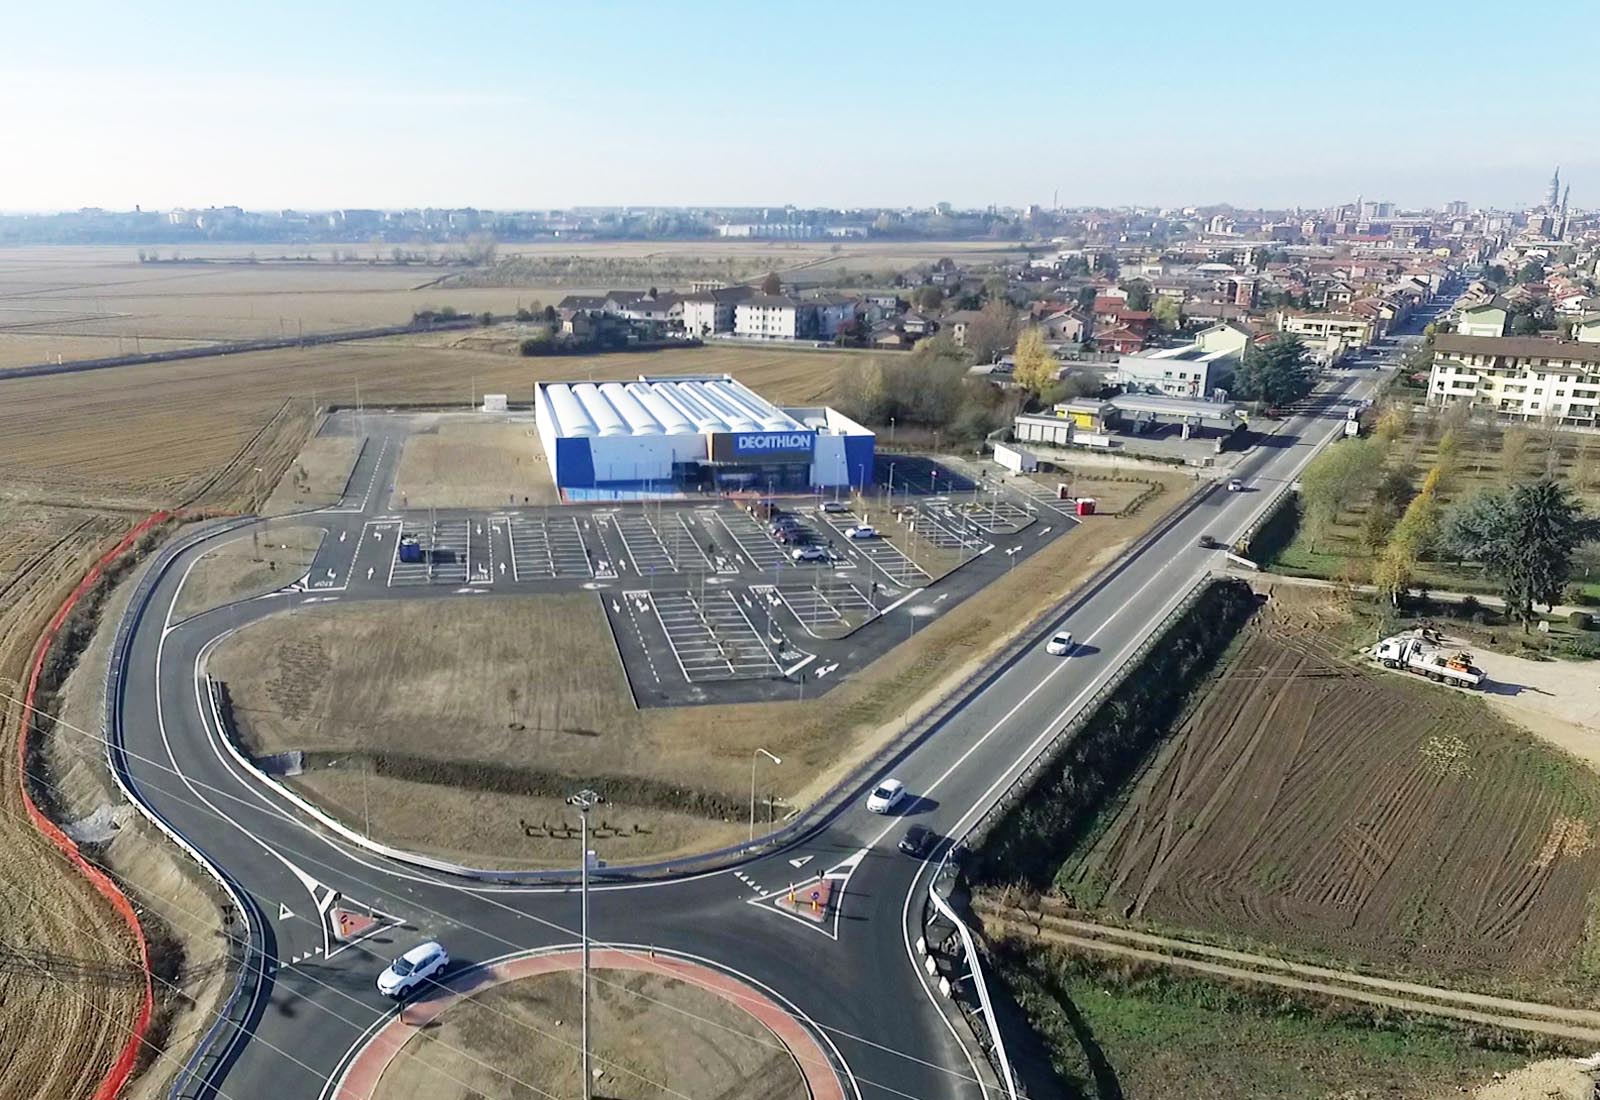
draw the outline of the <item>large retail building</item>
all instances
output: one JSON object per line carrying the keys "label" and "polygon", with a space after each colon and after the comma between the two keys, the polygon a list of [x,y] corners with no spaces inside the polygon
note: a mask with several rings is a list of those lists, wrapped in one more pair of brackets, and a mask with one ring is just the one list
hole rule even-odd
{"label": "large retail building", "polygon": [[699,492],[792,493],[824,488],[864,486],[872,477],[875,435],[831,408],[778,408],[729,376],[642,377],[632,382],[550,382],[535,387],[537,429],[558,488],[567,500],[620,499]]}

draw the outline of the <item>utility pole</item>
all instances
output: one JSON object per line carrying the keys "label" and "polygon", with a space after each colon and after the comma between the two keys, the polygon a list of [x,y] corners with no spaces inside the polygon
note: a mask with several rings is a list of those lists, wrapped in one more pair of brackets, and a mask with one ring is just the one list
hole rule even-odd
{"label": "utility pole", "polygon": [[567,798],[568,803],[580,812],[581,860],[580,886],[581,900],[581,1055],[582,1092],[583,1100],[593,1100],[593,1079],[590,1067],[589,1016],[589,976],[590,962],[588,873],[589,863],[587,816],[589,810],[603,801],[602,797],[591,789],[585,788]]}

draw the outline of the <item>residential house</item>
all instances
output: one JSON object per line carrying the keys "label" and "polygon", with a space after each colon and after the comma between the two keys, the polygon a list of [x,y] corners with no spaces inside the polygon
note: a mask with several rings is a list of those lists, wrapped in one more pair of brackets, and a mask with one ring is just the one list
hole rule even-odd
{"label": "residential house", "polygon": [[1118,324],[1102,329],[1098,324],[1093,333],[1094,346],[1098,351],[1114,352],[1120,355],[1133,355],[1142,350],[1147,342],[1147,335],[1128,326]]}
{"label": "residential house", "polygon": [[833,340],[841,330],[849,331],[857,319],[858,301],[854,298],[841,295],[826,295],[803,302],[802,306],[816,310],[816,332],[818,337],[825,340]]}
{"label": "residential house", "polygon": [[557,311],[563,315],[578,311],[587,312],[601,312],[605,309],[606,298],[602,296],[568,295],[557,304]]}
{"label": "residential house", "polygon": [[1498,298],[1462,309],[1456,325],[1456,334],[1477,337],[1501,337],[1507,335],[1511,314],[1503,299]]}
{"label": "residential house", "polygon": [[981,312],[976,310],[962,310],[950,313],[941,318],[939,327],[948,332],[956,346],[964,348],[967,346],[967,336],[970,326],[977,322],[981,316]]}
{"label": "residential house", "polygon": [[1561,341],[1538,337],[1490,337],[1443,334],[1435,336],[1427,399],[1430,404],[1446,405],[1464,402],[1503,416],[1525,420],[1551,420],[1564,425],[1598,426],[1600,418],[1600,341]]}
{"label": "residential house", "polygon": [[1085,319],[1076,311],[1069,309],[1060,309],[1042,316],[1037,320],[1046,340],[1055,343],[1083,343],[1087,330]]}
{"label": "residential house", "polygon": [[917,311],[908,311],[899,318],[899,326],[909,337],[918,338],[930,335],[937,330],[939,324],[924,314]]}
{"label": "residential house", "polygon": [[669,328],[682,327],[683,311],[682,297],[672,292],[668,292],[653,297],[646,295],[635,300],[621,311],[621,316],[628,320],[650,322]]}

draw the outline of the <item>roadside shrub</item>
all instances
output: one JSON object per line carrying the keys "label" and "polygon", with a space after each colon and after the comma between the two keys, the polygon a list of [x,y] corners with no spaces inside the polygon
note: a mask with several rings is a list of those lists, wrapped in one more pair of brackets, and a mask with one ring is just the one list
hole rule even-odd
{"label": "roadside shrub", "polygon": [[1592,613],[1580,611],[1573,611],[1568,616],[1568,622],[1573,628],[1584,631],[1594,630],[1594,619]]}

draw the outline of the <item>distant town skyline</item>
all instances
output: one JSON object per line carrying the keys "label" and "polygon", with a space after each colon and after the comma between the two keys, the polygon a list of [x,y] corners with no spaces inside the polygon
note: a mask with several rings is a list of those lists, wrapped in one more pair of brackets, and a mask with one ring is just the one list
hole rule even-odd
{"label": "distant town skyline", "polygon": [[[98,2],[30,12],[27,44],[0,71],[0,137],[15,168],[0,179],[0,211],[238,206],[253,209],[464,207],[529,209],[595,206],[1028,206],[1152,206],[1325,207],[1363,195],[1411,207],[1537,205],[1557,164],[1578,208],[1600,205],[1600,152],[1570,120],[1600,116],[1600,83],[1561,78],[1588,66],[1583,35],[1551,35],[1542,22],[1510,20],[1486,4],[1422,3],[1406,10],[1415,43],[1393,26],[1391,6],[1357,2],[1330,14],[1242,1],[1225,20],[1194,21],[1185,6],[1156,2],[1140,8],[1136,29],[1114,8],[1030,13],[1026,30],[938,1],[879,19],[870,6],[818,3],[776,33],[735,4],[600,4],[576,36],[569,13],[538,5],[483,3],[443,34],[419,33],[441,17],[423,3],[320,5],[290,0],[266,18],[248,9],[161,2],[136,8]],[[1493,95],[1445,80],[1454,35],[1492,24]]]}

